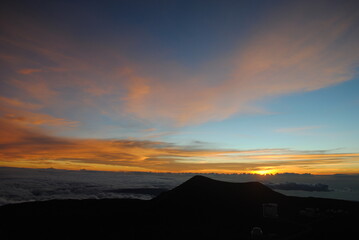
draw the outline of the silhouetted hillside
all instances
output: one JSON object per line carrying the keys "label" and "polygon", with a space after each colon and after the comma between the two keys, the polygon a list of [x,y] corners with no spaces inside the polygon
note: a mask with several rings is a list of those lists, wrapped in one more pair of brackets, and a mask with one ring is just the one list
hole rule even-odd
{"label": "silhouetted hillside", "polygon": [[232,183],[214,180],[207,177],[197,175],[193,177],[179,186],[169,191],[160,194],[155,200],[160,201],[171,201],[178,202],[180,201],[193,203],[194,202],[209,203],[211,202],[216,203],[224,201],[228,203],[244,204],[245,203],[260,203],[285,200],[286,196],[280,193],[274,191],[262,184],[258,182],[236,183]]}
{"label": "silhouetted hillside", "polygon": [[[26,238],[43,239],[169,239],[249,239],[252,227],[260,227],[263,232],[263,239],[334,239],[342,239],[354,237],[358,220],[358,212],[359,203],[328,199],[289,197],[274,191],[262,184],[256,182],[240,183],[231,183],[218,181],[202,176],[195,176],[172,190],[162,193],[157,197],[151,200],[118,199],[88,200],[56,200],[40,202],[31,202],[0,207],[0,232],[3,239],[22,239]],[[263,216],[263,204],[268,204],[276,207],[278,216]]]}

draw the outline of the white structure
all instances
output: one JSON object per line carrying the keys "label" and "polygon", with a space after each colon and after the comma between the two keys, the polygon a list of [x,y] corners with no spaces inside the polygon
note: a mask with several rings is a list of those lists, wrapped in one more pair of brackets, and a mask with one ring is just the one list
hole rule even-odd
{"label": "white structure", "polygon": [[258,240],[263,239],[263,232],[261,228],[259,227],[253,227],[251,231],[251,239],[254,240]]}
{"label": "white structure", "polygon": [[278,204],[274,203],[264,203],[263,205],[262,203],[263,209],[263,217],[270,218],[278,218]]}

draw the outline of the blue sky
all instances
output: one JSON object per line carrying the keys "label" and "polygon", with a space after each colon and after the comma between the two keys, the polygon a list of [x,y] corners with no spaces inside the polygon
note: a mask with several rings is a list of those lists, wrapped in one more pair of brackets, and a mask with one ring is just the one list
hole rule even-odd
{"label": "blue sky", "polygon": [[[359,104],[357,89],[359,89],[359,79],[354,79],[350,81],[326,88],[311,92],[295,94],[267,100],[259,103],[269,112],[266,114],[260,114],[241,116],[235,116],[223,121],[209,123],[188,129],[188,134],[180,138],[185,141],[191,137],[197,140],[214,142],[230,148],[292,148],[300,150],[307,150],[332,149],[349,152],[357,152],[359,139],[357,124],[359,117],[359,111],[357,111]],[[190,134],[193,131],[198,133]]]}

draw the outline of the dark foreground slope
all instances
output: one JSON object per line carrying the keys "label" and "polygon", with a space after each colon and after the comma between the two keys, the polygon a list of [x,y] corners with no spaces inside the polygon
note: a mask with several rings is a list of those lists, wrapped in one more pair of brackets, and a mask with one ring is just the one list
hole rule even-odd
{"label": "dark foreground slope", "polygon": [[[200,176],[196,176],[179,186],[149,201],[128,199],[88,200],[57,200],[17,204],[0,207],[0,234],[2,239],[160,239],[250,239],[250,231],[256,225],[263,229],[265,239],[349,239],[357,237],[356,226],[358,219],[358,212],[359,203],[354,202],[326,199],[289,197],[272,190],[259,183],[254,182],[246,183],[231,183],[218,181]],[[278,218],[267,218],[263,217],[262,203],[273,203],[278,204]]]}

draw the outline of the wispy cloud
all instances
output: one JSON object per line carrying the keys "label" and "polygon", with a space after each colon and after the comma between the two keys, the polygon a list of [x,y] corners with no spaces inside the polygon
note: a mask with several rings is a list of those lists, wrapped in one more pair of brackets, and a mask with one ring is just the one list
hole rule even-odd
{"label": "wispy cloud", "polygon": [[0,119],[7,120],[5,121],[21,124],[28,125],[49,126],[62,127],[60,126],[67,127],[75,127],[79,125],[79,121],[72,121],[62,118],[58,118],[47,114],[35,112],[38,110],[40,110],[44,107],[40,104],[32,103],[28,102],[24,102],[15,98],[0,97]]}
{"label": "wispy cloud", "polygon": [[0,106],[4,107],[5,106],[11,107],[12,108],[16,108],[32,110],[36,110],[41,108],[43,107],[39,104],[29,102],[25,102],[20,100],[16,98],[12,98],[4,97],[0,96]]}
{"label": "wispy cloud", "polygon": [[46,126],[57,126],[55,127],[63,126],[74,127],[78,125],[80,123],[77,121],[71,121],[61,118],[57,118],[49,115],[36,113],[29,112],[25,112],[25,111],[21,112],[17,111],[16,113],[8,113],[3,116],[4,119],[25,124],[37,125]]}
{"label": "wispy cloud", "polygon": [[163,171],[184,172],[188,171],[199,172],[250,172],[262,169],[273,169],[277,172],[295,171],[300,172],[310,169],[311,172],[331,172],[330,168],[335,167],[339,164],[343,167],[342,172],[350,172],[350,168],[344,168],[348,164],[358,164],[359,154],[355,153],[338,153],[327,151],[296,151],[288,149],[270,149],[236,150],[210,149],[198,147],[182,146],[160,141],[151,141],[111,139],[84,139],[57,137],[46,134],[38,129],[22,126],[6,119],[1,121],[0,160],[0,166],[46,168],[51,167],[69,169],[111,170],[132,171]]}
{"label": "wispy cloud", "polygon": [[146,128],[148,129],[144,129],[143,132],[153,132],[157,130],[156,128]]}
{"label": "wispy cloud", "polygon": [[35,73],[44,71],[42,69],[26,68],[27,69],[23,69],[19,70],[19,74],[20,73],[25,75]]}

